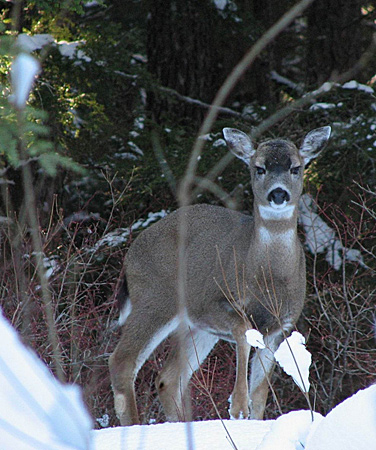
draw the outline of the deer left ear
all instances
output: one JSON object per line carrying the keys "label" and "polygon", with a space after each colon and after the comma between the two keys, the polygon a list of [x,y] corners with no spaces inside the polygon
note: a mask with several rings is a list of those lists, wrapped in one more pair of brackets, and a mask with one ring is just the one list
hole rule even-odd
{"label": "deer left ear", "polygon": [[324,127],[318,128],[311,131],[306,135],[302,144],[299,151],[304,160],[304,165],[307,165],[309,161],[317,157],[325,147],[330,137],[331,133],[331,126],[326,126]]}

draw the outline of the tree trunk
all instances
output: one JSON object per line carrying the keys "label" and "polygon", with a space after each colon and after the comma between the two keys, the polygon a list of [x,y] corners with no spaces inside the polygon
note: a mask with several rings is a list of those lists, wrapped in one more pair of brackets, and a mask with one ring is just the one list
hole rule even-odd
{"label": "tree trunk", "polygon": [[359,58],[362,52],[362,30],[360,22],[361,16],[361,6],[362,2],[359,0],[316,0],[308,10],[308,33],[307,56],[307,85],[320,85],[334,75],[345,71],[352,67]]}
{"label": "tree trunk", "polygon": [[[215,23],[217,15],[212,2],[207,0],[152,0],[149,4],[149,10],[147,42],[148,69],[156,82],[163,86],[171,88],[184,95],[211,103],[219,86],[216,76],[217,62],[217,54],[212,29]],[[163,96],[157,89],[148,94],[148,106],[156,121],[161,121],[165,112],[173,113],[177,120],[188,117],[201,121],[205,112],[195,106],[176,101],[173,97]]]}

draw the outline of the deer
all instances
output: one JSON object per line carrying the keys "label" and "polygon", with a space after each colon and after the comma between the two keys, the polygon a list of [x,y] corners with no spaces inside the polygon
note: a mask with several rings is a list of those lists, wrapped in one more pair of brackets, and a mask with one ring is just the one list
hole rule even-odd
{"label": "deer", "polygon": [[[109,366],[116,414],[123,426],[139,423],[134,384],[139,370],[156,347],[169,336],[174,345],[162,369],[156,379],[156,389],[168,422],[184,420],[184,398],[191,378],[220,338],[236,345],[236,378],[231,396],[230,417],[237,419],[263,419],[269,388],[269,381],[274,369],[274,353],[284,338],[290,334],[302,312],[306,293],[306,273],[304,249],[298,237],[298,204],[303,188],[303,175],[305,166],[320,154],[330,138],[331,126],[325,126],[311,131],[305,137],[299,149],[288,139],[270,139],[262,142],[256,147],[247,133],[233,128],[224,128],[223,133],[228,149],[248,166],[253,194],[253,214],[245,214],[225,207],[206,204],[196,204],[177,209],[139,234],[130,246],[125,258],[125,275],[118,297],[120,309],[121,337],[109,360]],[[178,302],[179,226],[185,220],[186,237],[185,258],[185,301],[183,307]],[[249,365],[251,348],[246,339],[245,332],[253,327],[264,335],[265,349],[257,349]],[[251,369],[248,383],[248,365]]]}

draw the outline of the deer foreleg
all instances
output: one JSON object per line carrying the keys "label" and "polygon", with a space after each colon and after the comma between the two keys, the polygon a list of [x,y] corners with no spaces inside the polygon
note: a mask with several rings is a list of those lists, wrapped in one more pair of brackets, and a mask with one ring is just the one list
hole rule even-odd
{"label": "deer foreleg", "polygon": [[263,419],[266,404],[269,390],[269,385],[275,364],[274,353],[278,347],[283,338],[282,333],[279,331],[269,335],[264,338],[266,348],[261,350],[257,349],[252,361],[251,367],[250,386],[250,397],[251,413],[250,417],[253,419]]}
{"label": "deer foreleg", "polygon": [[245,333],[246,329],[241,329],[235,337],[236,341],[236,379],[231,398],[230,417],[237,419],[247,419],[249,415],[248,379],[248,365],[251,346],[246,341]]}

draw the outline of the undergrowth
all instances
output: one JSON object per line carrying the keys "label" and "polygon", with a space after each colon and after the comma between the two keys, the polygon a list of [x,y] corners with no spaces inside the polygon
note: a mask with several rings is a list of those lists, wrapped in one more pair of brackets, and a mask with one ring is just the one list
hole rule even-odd
{"label": "undergrowth", "polygon": [[[119,339],[120,331],[115,325],[117,316],[114,294],[127,248],[137,231],[131,232],[127,240],[115,241],[115,245],[98,245],[104,235],[115,228],[117,222],[103,224],[91,216],[74,218],[68,223],[52,213],[49,227],[40,230],[43,246],[44,264],[48,274],[55,328],[61,352],[60,365],[66,381],[76,383],[82,387],[85,401],[92,416],[106,426],[117,424],[114,409],[108,369],[108,358]],[[376,227],[373,215],[375,203],[374,193],[360,188],[352,200],[353,218],[332,206],[321,211],[322,217],[334,228],[346,248],[356,248],[362,251],[366,267],[354,262],[344,261],[340,271],[334,271],[321,255],[308,257],[308,294],[306,306],[297,328],[307,336],[307,347],[313,355],[313,365],[311,369],[311,399],[315,410],[324,414],[345,398],[374,381],[376,370],[376,355],[373,324],[375,314],[376,292],[373,281],[375,276],[375,243]],[[21,334],[24,340],[53,371],[53,352],[48,337],[45,306],[42,301],[30,237],[25,228],[18,246],[14,247],[14,232],[10,223],[3,231],[1,244],[2,264],[0,302],[5,314]],[[221,341],[214,349],[191,382],[192,414],[195,420],[216,419],[219,413],[222,418],[228,418],[228,400],[235,378],[235,349],[231,344]],[[156,392],[154,380],[168,353],[169,343],[160,345],[141,370],[137,378],[136,387],[140,417],[143,423],[157,423],[165,420]],[[307,407],[304,397],[289,378],[277,369],[273,379],[273,387],[283,412]],[[271,394],[266,410],[266,418],[274,418],[280,414]]]}

